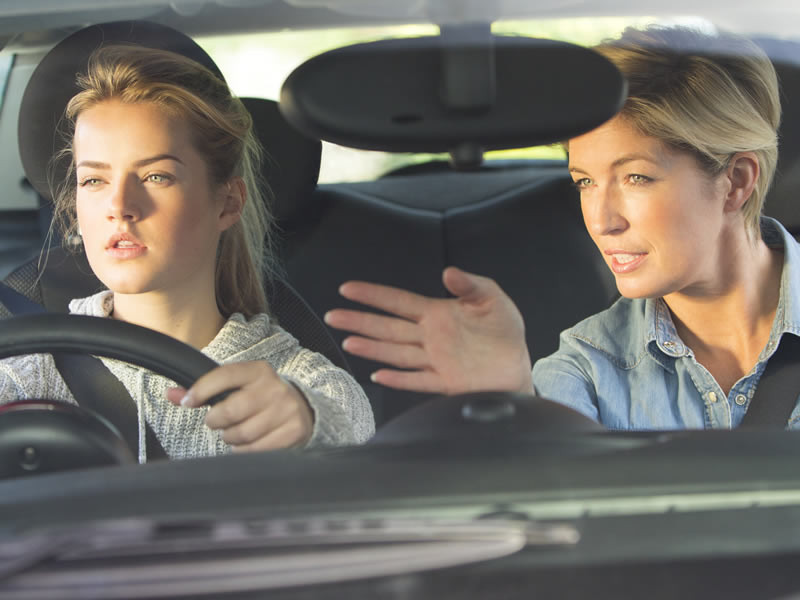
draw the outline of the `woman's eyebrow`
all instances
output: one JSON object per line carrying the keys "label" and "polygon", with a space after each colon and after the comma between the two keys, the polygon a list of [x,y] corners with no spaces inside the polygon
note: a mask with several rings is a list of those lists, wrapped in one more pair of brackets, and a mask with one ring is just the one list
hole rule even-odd
{"label": "woman's eyebrow", "polygon": [[155,156],[139,160],[134,163],[135,166],[139,167],[156,162],[163,160],[172,160],[181,164],[182,165],[186,165],[181,159],[176,156],[169,154],[160,154]]}
{"label": "woman's eyebrow", "polygon": [[76,168],[87,167],[97,169],[110,169],[110,165],[108,163],[98,162],[99,161],[84,160],[77,163]]}
{"label": "woman's eyebrow", "polygon": [[[633,154],[625,155],[614,160],[611,164],[611,168],[617,168],[629,162],[640,160],[652,163],[652,164],[657,165],[661,164],[658,158],[648,154],[635,153]],[[574,165],[569,167],[569,172],[577,172],[585,174],[588,174],[588,172],[579,167]]]}
{"label": "woman's eyebrow", "polygon": [[[163,160],[172,160],[183,165],[186,165],[181,159],[176,156],[169,154],[160,154],[155,156],[141,159],[133,163],[136,167],[145,166],[149,164]],[[111,168],[110,164],[98,161],[86,160],[79,162],[75,168],[84,167],[107,170]]]}
{"label": "woman's eyebrow", "polygon": [[651,155],[639,153],[635,153],[633,154],[625,155],[617,159],[612,163],[612,167],[618,167],[629,162],[640,160],[649,162],[654,164],[658,164],[659,160]]}

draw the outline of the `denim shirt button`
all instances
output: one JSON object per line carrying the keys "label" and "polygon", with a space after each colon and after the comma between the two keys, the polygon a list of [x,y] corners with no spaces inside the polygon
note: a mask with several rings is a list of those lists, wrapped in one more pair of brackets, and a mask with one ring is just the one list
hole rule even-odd
{"label": "denim shirt button", "polygon": [[746,403],[747,399],[744,395],[740,394],[738,394],[735,398],[735,403],[740,406],[744,406]]}
{"label": "denim shirt button", "polygon": [[717,397],[716,393],[712,391],[708,393],[708,398],[710,402],[714,403],[717,401]]}

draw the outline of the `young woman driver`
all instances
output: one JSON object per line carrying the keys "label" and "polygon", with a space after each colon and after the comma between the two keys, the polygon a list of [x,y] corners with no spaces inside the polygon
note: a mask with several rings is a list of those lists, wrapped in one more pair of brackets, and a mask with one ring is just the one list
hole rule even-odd
{"label": "young woman driver", "polygon": [[[179,458],[218,454],[226,451],[365,442],[375,430],[369,403],[358,383],[320,355],[304,349],[269,317],[262,278],[265,269],[264,242],[269,230],[269,215],[255,180],[260,154],[248,112],[222,81],[200,65],[177,54],[135,46],[108,46],[95,53],[79,83],[82,90],[68,104],[65,117],[72,126],[72,172],[56,196],[56,217],[70,233],[79,231],[91,268],[109,290],[71,302],[71,313],[118,319],[160,331],[199,349],[222,365],[199,379],[189,390],[171,388],[171,382],[144,369],[112,360],[102,360],[136,400],[140,422],[140,461],[145,461],[144,422],[149,423],[169,457]],[[0,401],[43,396],[75,402],[49,355],[30,355],[0,361]],[[218,392],[239,388],[210,410],[204,403]]]}
{"label": "young woman driver", "polygon": [[[777,221],[761,216],[763,202],[776,166],[780,109],[777,76],[768,58],[752,43],[729,34],[707,35],[683,28],[628,29],[619,40],[602,44],[596,49],[618,66],[629,82],[629,96],[620,114],[603,125],[568,142],[569,170],[578,189],[586,227],[615,277],[622,298],[606,310],[561,333],[559,350],[531,368],[519,311],[493,281],[449,267],[443,274],[444,282],[454,299],[434,299],[361,282],[347,282],[340,290],[345,297],[395,313],[394,318],[340,309],[325,316],[329,324],[357,333],[343,343],[347,350],[406,370],[381,369],[373,375],[374,381],[393,387],[451,394],[479,390],[510,390],[532,393],[564,403],[614,429],[731,428],[741,423],[766,364],[784,336],[800,334],[800,246]],[[795,408],[788,425],[800,423],[800,409]]]}

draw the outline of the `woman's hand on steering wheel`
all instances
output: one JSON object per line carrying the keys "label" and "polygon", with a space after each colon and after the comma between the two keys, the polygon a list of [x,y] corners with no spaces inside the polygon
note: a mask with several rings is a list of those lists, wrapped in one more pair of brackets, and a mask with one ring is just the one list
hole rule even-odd
{"label": "woman's hand on steering wheel", "polygon": [[221,365],[199,378],[189,390],[182,388],[171,388],[167,393],[168,401],[189,408],[196,408],[204,405],[217,394],[236,388],[227,397],[209,409],[205,422],[209,428],[223,431],[223,440],[232,446],[235,451],[258,451],[300,446],[308,442],[312,434],[314,419],[312,410],[302,393],[293,385],[284,380],[264,361],[252,361]]}

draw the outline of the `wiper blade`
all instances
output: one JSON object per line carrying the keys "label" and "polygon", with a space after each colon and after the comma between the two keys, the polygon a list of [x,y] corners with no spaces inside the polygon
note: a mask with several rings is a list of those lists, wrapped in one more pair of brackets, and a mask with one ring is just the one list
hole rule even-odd
{"label": "wiper blade", "polygon": [[[160,523],[147,520],[131,520],[90,524],[77,531],[60,533],[62,541],[72,539],[72,545],[62,542],[56,551],[44,553],[41,546],[30,541],[31,557],[37,556],[46,563],[23,562],[24,571],[5,569],[9,576],[0,585],[0,596],[7,600],[35,598],[92,598],[163,597],[175,595],[197,596],[336,582],[373,577],[404,574],[506,557],[528,546],[560,546],[578,543],[578,532],[569,525],[548,525],[512,520],[445,521],[439,520],[365,519],[341,519],[319,518],[298,520],[239,520]],[[19,543],[0,541],[0,558],[5,544]]]}

